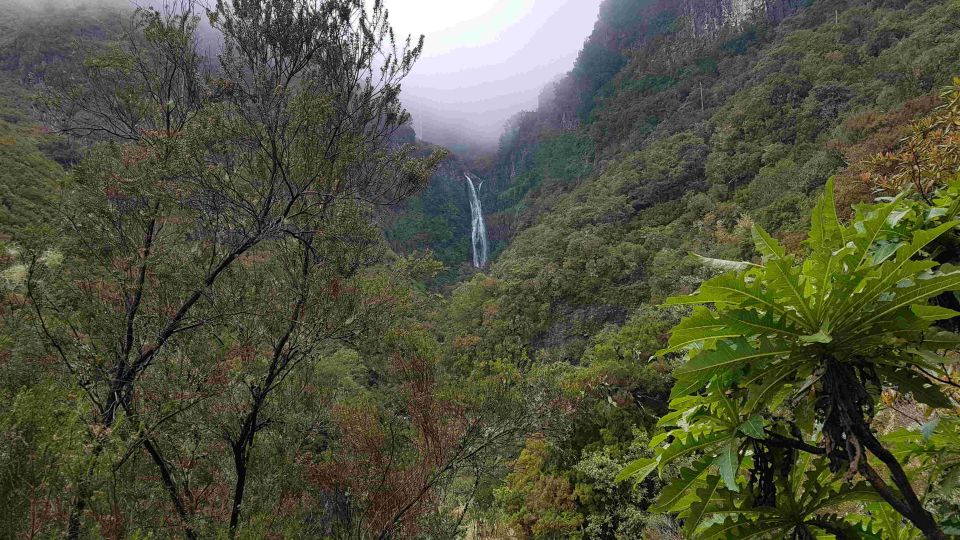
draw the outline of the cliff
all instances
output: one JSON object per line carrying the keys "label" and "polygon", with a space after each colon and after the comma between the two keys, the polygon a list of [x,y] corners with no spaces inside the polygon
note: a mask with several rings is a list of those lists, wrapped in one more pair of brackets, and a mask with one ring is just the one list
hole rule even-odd
{"label": "cliff", "polygon": [[681,11],[687,22],[689,31],[696,37],[712,37],[725,28],[740,26],[747,22],[755,20],[763,20],[776,24],[810,2],[803,0],[679,0]]}
{"label": "cliff", "polygon": [[[450,270],[441,277],[440,282],[455,281],[463,270],[468,268],[471,255],[471,213],[469,191],[464,177],[466,173],[477,176],[470,164],[451,151],[440,163],[426,187],[419,193],[395,207],[387,209],[380,215],[381,225],[392,248],[401,254],[432,251],[437,260],[443,263]],[[403,135],[409,138],[401,142],[415,144],[418,154],[425,156],[437,151],[437,147],[421,141],[412,142],[413,130],[404,130]]]}

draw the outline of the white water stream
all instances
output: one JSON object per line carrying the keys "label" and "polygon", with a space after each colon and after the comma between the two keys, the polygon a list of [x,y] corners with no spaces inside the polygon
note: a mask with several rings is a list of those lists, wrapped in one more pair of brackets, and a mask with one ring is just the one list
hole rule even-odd
{"label": "white water stream", "polygon": [[482,181],[479,185],[475,186],[470,176],[465,174],[470,190],[470,202],[472,217],[472,239],[473,261],[474,266],[478,268],[482,268],[486,265],[488,256],[488,242],[486,228],[479,196],[479,190],[482,185]]}

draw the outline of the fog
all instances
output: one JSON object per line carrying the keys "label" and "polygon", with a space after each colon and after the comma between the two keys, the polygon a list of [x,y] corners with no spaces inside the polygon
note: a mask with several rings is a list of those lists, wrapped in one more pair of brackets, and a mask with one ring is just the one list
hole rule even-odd
{"label": "fog", "polygon": [[[571,68],[584,40],[594,25],[601,0],[384,0],[397,36],[425,34],[425,52],[403,85],[403,101],[414,117],[414,126],[420,138],[464,152],[487,150],[495,146],[507,119],[518,112],[535,108],[540,90]],[[0,0],[0,6],[18,5],[31,7],[41,14],[54,7],[71,7],[80,5],[143,6],[168,4],[172,0]],[[213,0],[199,0],[201,6]]]}
{"label": "fog", "polygon": [[585,39],[592,29],[599,10],[599,0],[384,0],[397,34],[424,34],[426,38],[425,53],[404,85],[403,101],[414,116],[414,126],[420,138],[459,150],[487,148],[495,145],[507,119],[519,111],[536,107],[540,90],[548,83],[570,70]]}
{"label": "fog", "polygon": [[0,7],[6,8],[13,7],[20,9],[26,8],[30,11],[45,15],[56,13],[59,10],[92,7],[122,8],[155,6],[160,7],[171,3],[171,0],[0,0]]}

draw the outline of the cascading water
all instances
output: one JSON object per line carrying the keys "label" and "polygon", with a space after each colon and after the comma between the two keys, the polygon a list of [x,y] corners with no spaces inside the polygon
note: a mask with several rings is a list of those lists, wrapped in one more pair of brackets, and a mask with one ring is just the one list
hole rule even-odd
{"label": "cascading water", "polygon": [[479,197],[479,189],[482,185],[482,181],[478,186],[475,186],[470,176],[465,174],[470,190],[470,202],[472,217],[472,237],[473,263],[476,268],[482,268],[486,265],[488,256],[488,242],[486,229]]}

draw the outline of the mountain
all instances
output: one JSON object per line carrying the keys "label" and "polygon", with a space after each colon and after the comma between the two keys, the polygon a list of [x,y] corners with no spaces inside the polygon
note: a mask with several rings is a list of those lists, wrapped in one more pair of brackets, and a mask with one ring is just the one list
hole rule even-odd
{"label": "mountain", "polygon": [[679,6],[665,6],[661,9],[668,13],[672,10],[680,13],[680,17],[685,20],[685,25],[694,37],[713,37],[730,27],[735,27],[755,21],[762,20],[775,24],[792,15],[799,9],[813,4],[812,0],[723,0],[719,1],[701,0],[683,0]]}
{"label": "mountain", "polygon": [[452,293],[455,317],[446,336],[452,356],[461,365],[488,365],[492,360],[529,369],[540,378],[559,377],[571,392],[560,399],[569,412],[562,431],[531,437],[497,493],[498,507],[524,537],[685,538],[677,522],[644,515],[636,508],[656,507],[656,474],[632,489],[609,481],[628,463],[650,467],[643,447],[658,430],[650,425],[667,409],[662,377],[673,369],[670,358],[651,358],[667,341],[670,328],[688,312],[682,307],[657,307],[671,296],[693,292],[717,271],[703,260],[761,261],[752,237],[755,224],[772,233],[790,253],[803,252],[809,214],[829,177],[835,177],[838,210],[849,219],[852,205],[874,199],[869,160],[881,152],[895,153],[916,122],[943,103],[938,96],[960,71],[960,4],[950,0],[674,1],[608,0],[571,73],[543,92],[538,110],[521,113],[508,125],[491,172],[493,188],[484,202],[489,221],[500,225],[499,256],[484,274],[464,283]]}
{"label": "mountain", "polygon": [[[593,173],[594,142],[579,127],[588,122],[597,100],[611,91],[613,79],[626,66],[633,51],[659,47],[658,43],[670,37],[675,42],[693,42],[700,46],[724,37],[748,39],[754,25],[774,26],[808,3],[804,0],[726,0],[719,2],[699,0],[608,0],[602,4],[595,28],[587,40],[572,71],[541,91],[538,110],[517,114],[506,127],[497,154],[481,173],[488,178],[489,189],[483,194],[484,208],[488,210],[495,255],[506,246],[512,233],[523,220],[524,197],[547,177],[567,184]],[[457,203],[443,199],[444,194],[458,196],[454,191],[438,189],[443,180],[438,178],[432,183],[428,201],[418,199],[414,216],[429,232],[414,244],[418,249],[431,248],[438,253],[438,259],[449,266],[461,260],[451,247],[468,243],[469,229],[461,214],[459,227],[454,223],[444,223],[442,234],[437,229]],[[670,84],[670,77],[651,77],[638,83],[653,89]],[[409,246],[394,242],[395,247],[406,252]],[[406,240],[414,236],[410,231],[401,234]],[[541,136],[552,132],[557,137]]]}
{"label": "mountain", "polygon": [[[914,121],[935,107],[937,91],[960,72],[960,30],[951,22],[959,15],[957,3],[946,1],[900,2],[853,0],[723,2],[608,0],[572,71],[542,92],[538,109],[518,114],[506,127],[498,152],[482,170],[486,191],[481,194],[495,254],[482,280],[468,281],[453,292],[489,314],[484,320],[465,320],[448,339],[477,345],[457,352],[474,361],[500,354],[505,341],[515,342],[514,355],[577,363],[603,333],[629,324],[637,312],[674,294],[693,291],[709,272],[694,255],[737,260],[755,257],[749,227],[757,222],[795,248],[812,204],[827,178],[838,174],[843,207],[872,197],[859,178],[860,161],[875,152],[892,149]],[[444,252],[447,266],[469,260],[467,197],[455,172],[430,188],[431,203],[415,202],[418,223],[433,223],[444,234],[425,235],[418,249],[442,245],[460,247]],[[444,219],[455,215],[460,227]]]}
{"label": "mountain", "polygon": [[[463,145],[452,152],[427,143],[389,107],[375,121],[327,123],[328,117],[374,95],[316,93],[291,77],[275,85],[243,87],[298,63],[302,43],[328,27],[321,16],[293,35],[295,0],[242,1],[235,32],[249,47],[199,83],[204,99],[183,130],[143,129],[135,137],[82,147],[50,132],[37,100],[88,66],[126,76],[131,58],[111,47],[132,13],[71,5],[53,19],[36,10],[10,10],[0,21],[0,431],[0,516],[0,537],[245,537],[542,539],[941,538],[960,530],[957,369],[960,239],[960,77],[960,3],[956,0],[605,0],[572,70],[542,90],[537,108],[510,119],[495,151]],[[491,245],[489,262],[476,269],[471,248],[479,204]],[[329,35],[321,61],[351,71],[356,52]],[[181,29],[156,24],[149,36],[162,52],[180,51]],[[154,119],[177,112],[176,100],[138,101],[119,83],[118,103],[151,104]],[[345,17],[347,44],[384,36]],[[317,160],[316,133],[329,134],[342,151]],[[397,129],[369,152],[360,142],[383,123]],[[272,132],[276,119],[295,118],[304,131]],[[356,16],[353,0],[331,0],[343,13]],[[392,161],[399,146],[412,149],[412,160]],[[424,186],[392,207],[381,202]],[[335,193],[358,177],[358,192]]]}
{"label": "mountain", "polygon": [[42,124],[31,103],[32,95],[50,72],[60,72],[81,65],[84,57],[101,47],[121,26],[121,12],[115,9],[78,6],[65,8],[64,17],[49,17],[49,11],[8,6],[0,23],[0,206],[0,232],[45,220],[52,212],[50,196],[56,181],[63,173],[62,166],[69,166],[79,158],[76,150],[64,139],[54,136]]}
{"label": "mountain", "polygon": [[[803,217],[826,178],[841,171],[877,126],[862,127],[867,117],[923,113],[932,104],[928,97],[960,71],[958,29],[952,22],[959,8],[952,2],[870,2],[823,0],[807,6],[797,2],[656,2],[609,0],[573,71],[544,94],[538,110],[517,115],[502,140],[485,206],[495,212],[487,218],[509,232],[497,239],[508,245],[490,271],[500,282],[490,301],[514,305],[506,299],[522,293],[530,298],[524,303],[544,306],[534,314],[501,310],[502,318],[525,321],[532,355],[541,346],[573,361],[597,330],[610,323],[621,324],[633,309],[694,287],[702,277],[700,266],[687,252],[733,260],[752,256],[747,224],[756,222],[788,239],[805,225]],[[842,188],[854,192],[864,190],[853,183]]]}

